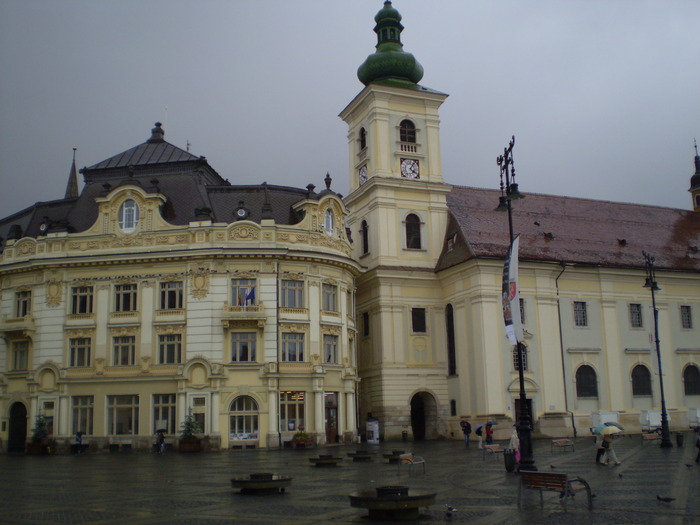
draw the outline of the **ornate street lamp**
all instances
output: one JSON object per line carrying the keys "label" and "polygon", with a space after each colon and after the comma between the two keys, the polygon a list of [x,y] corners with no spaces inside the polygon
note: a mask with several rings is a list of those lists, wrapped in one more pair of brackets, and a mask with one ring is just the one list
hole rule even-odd
{"label": "ornate street lamp", "polygon": [[[522,342],[518,340],[516,345],[518,358],[518,367],[520,394],[520,412],[516,428],[520,442],[520,470],[531,471],[537,471],[533,457],[531,433],[532,429],[532,422],[527,403],[524,378],[524,350]],[[515,181],[515,172],[512,152],[515,141],[514,135],[502,155],[497,158],[497,163],[500,168],[500,184],[501,194],[496,211],[508,211],[509,236],[511,247],[514,239],[512,211],[511,201],[525,198],[519,191],[518,185]]]}
{"label": "ornate street lamp", "polygon": [[658,312],[655,301],[655,291],[660,290],[655,279],[654,257],[644,251],[646,278],[644,288],[650,288],[651,292],[654,321],[655,346],[657,355],[659,376],[659,380],[661,395],[661,448],[669,448],[673,447],[670,437],[670,433],[668,419],[666,409],[660,348],[659,332],[658,327]]}

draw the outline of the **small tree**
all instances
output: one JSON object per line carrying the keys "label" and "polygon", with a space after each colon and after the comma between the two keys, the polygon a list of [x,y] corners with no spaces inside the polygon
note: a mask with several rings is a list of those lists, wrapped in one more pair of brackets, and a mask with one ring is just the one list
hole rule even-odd
{"label": "small tree", "polygon": [[203,432],[201,428],[192,414],[188,414],[185,418],[180,428],[180,433],[181,439],[186,440],[193,440],[197,439],[195,434]]}
{"label": "small tree", "polygon": [[35,422],[35,428],[32,429],[32,443],[40,443],[48,438],[48,429],[46,419],[43,415],[37,415]]}

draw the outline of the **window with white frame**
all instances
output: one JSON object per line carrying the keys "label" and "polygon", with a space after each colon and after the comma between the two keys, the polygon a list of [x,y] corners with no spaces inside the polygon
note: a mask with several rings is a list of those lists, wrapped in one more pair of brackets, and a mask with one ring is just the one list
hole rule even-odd
{"label": "window with white frame", "polygon": [[231,284],[231,306],[251,306],[256,304],[255,295],[256,279],[232,279]]}
{"label": "window with white frame", "polygon": [[692,314],[692,310],[690,305],[681,305],[680,308],[681,325],[682,329],[693,329]]}
{"label": "window with white frame", "polygon": [[337,311],[337,304],[338,288],[336,285],[328,284],[323,283],[322,288],[322,310],[326,311],[335,312]]}
{"label": "window with white frame", "polygon": [[184,292],[184,285],[183,281],[167,281],[160,283],[160,297],[159,306],[161,310],[177,310],[183,308]]}
{"label": "window with white frame", "polygon": [[574,316],[574,320],[575,326],[580,327],[588,327],[587,303],[583,301],[573,301]]}
{"label": "window with white frame", "polygon": [[304,288],[304,282],[296,280],[282,280],[281,285],[281,302],[280,306],[284,308],[304,308],[303,296]]}
{"label": "window with white frame", "polygon": [[168,394],[153,394],[153,432],[162,431],[166,434],[175,434],[178,430],[176,426],[176,394],[172,393]]}
{"label": "window with white frame", "polygon": [[94,291],[94,286],[74,286],[71,291],[71,314],[75,315],[82,314],[89,314],[93,313]]}
{"label": "window with white frame", "polygon": [[182,334],[160,334],[158,337],[159,363],[162,364],[177,364],[182,363]]}
{"label": "window with white frame", "polygon": [[11,347],[12,367],[13,370],[27,370],[29,363],[29,340],[18,340],[16,341],[12,341]]}
{"label": "window with white frame", "polygon": [[107,400],[108,424],[108,434],[113,435],[137,435],[139,432],[139,421],[138,417],[139,405],[139,395],[108,395]]}
{"label": "window with white frame", "polygon": [[300,362],[304,361],[304,333],[282,333],[282,362]]}
{"label": "window with white frame", "polygon": [[279,396],[280,431],[298,431],[305,429],[305,392],[301,391],[280,391]]}
{"label": "window with white frame", "polygon": [[115,336],[113,339],[113,366],[133,366],[135,363],[135,354],[136,340],[135,336]]}
{"label": "window with white frame", "polygon": [[125,233],[132,233],[138,225],[140,212],[138,204],[133,199],[128,199],[120,206],[118,214],[118,224],[120,229]]}
{"label": "window with white frame", "polygon": [[231,332],[231,362],[256,362],[256,332]]}
{"label": "window with white frame", "polygon": [[31,290],[23,290],[15,293],[15,318],[21,318],[31,314]]}
{"label": "window with white frame", "polygon": [[324,229],[326,234],[330,236],[334,233],[334,215],[331,209],[326,209],[324,216]]}
{"label": "window with white frame", "polygon": [[93,435],[94,405],[94,396],[88,395],[90,396],[72,396],[72,433],[75,434],[81,432],[85,435]]}
{"label": "window with white frame", "polygon": [[137,285],[133,283],[126,284],[119,284],[115,285],[115,305],[114,312],[132,312],[137,310]]}
{"label": "window with white frame", "polygon": [[[513,361],[514,370],[519,370],[519,366],[520,354],[518,349],[518,345],[515,345],[512,351]],[[520,346],[522,350],[523,371],[528,371],[528,360],[527,347],[521,343]]]}
{"label": "window with white frame", "polygon": [[259,427],[258,423],[259,411],[256,401],[251,396],[239,396],[231,403],[229,415],[230,423],[230,440],[237,440],[258,439]]}
{"label": "window with white frame", "polygon": [[83,337],[73,338],[69,339],[70,357],[70,367],[89,367],[91,364],[91,338]]}
{"label": "window with white frame", "polygon": [[325,334],[323,336],[324,362],[330,364],[338,364],[338,347],[339,337],[335,335]]}
{"label": "window with white frame", "polygon": [[643,326],[642,309],[642,305],[638,303],[630,303],[629,306],[630,326],[633,328],[642,328]]}

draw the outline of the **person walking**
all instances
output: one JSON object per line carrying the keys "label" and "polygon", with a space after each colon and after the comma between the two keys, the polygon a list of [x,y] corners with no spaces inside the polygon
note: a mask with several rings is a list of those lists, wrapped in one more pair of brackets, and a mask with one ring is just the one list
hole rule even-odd
{"label": "person walking", "polygon": [[520,442],[518,433],[516,428],[514,428],[510,438],[509,444],[508,448],[514,451],[515,459],[516,463],[519,463],[521,455],[520,454]]}
{"label": "person walking", "polygon": [[157,441],[156,443],[157,447],[157,452],[160,454],[164,454],[165,450],[165,441],[164,434],[162,431],[158,431],[160,432],[157,432]]}
{"label": "person walking", "polygon": [[493,431],[492,426],[491,424],[487,424],[485,428],[487,429],[485,430],[486,436],[486,444],[489,445],[493,444]]}
{"label": "person walking", "polygon": [[462,430],[464,436],[465,444],[466,447],[469,448],[469,444],[471,429],[472,431],[471,425],[469,421],[463,420],[460,422],[460,426]]}
{"label": "person walking", "polygon": [[606,465],[602,460],[603,456],[605,452],[605,448],[603,446],[603,436],[599,434],[596,436],[595,443],[597,451],[596,456],[596,464],[599,465]]}
{"label": "person walking", "polygon": [[620,462],[616,454],[613,445],[614,437],[610,434],[603,436],[602,446],[605,451],[604,457],[605,459],[604,463],[607,464],[612,460],[614,462],[614,466],[620,465]]}
{"label": "person walking", "polygon": [[482,449],[483,448],[482,443],[482,435],[483,427],[484,426],[480,425],[476,428],[475,433],[478,439],[478,449]]}

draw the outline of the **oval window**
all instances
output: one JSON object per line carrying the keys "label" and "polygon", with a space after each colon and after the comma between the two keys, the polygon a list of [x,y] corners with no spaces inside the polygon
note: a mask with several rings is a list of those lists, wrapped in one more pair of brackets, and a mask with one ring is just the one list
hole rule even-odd
{"label": "oval window", "polygon": [[332,235],[334,230],[334,217],[332,212],[329,208],[325,213],[325,218],[324,222],[325,230],[328,235]]}
{"label": "oval window", "polygon": [[126,233],[131,233],[136,229],[139,219],[139,208],[137,204],[134,200],[129,199],[124,202],[119,209],[118,220],[119,226],[122,231]]}

